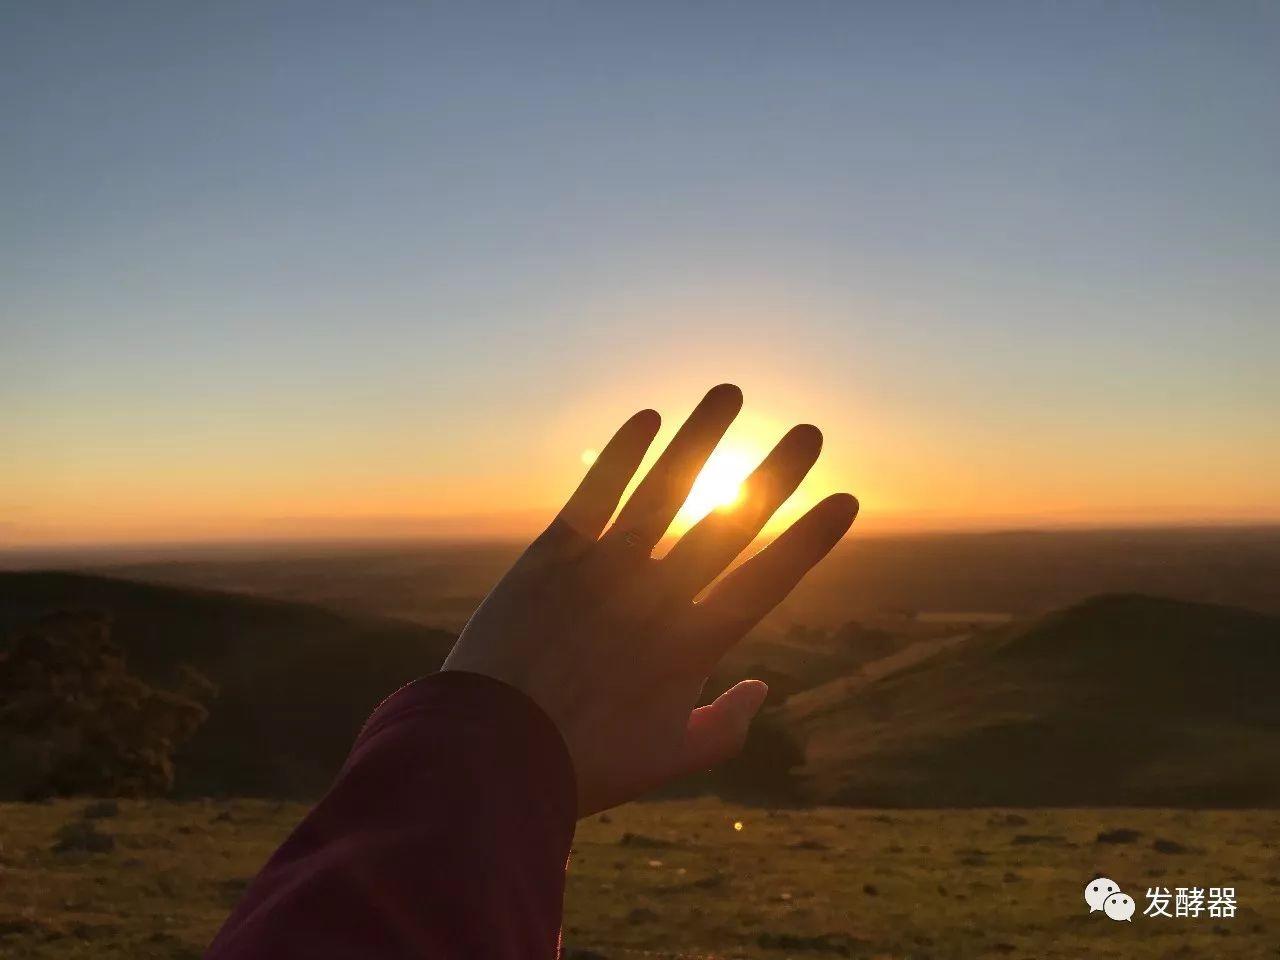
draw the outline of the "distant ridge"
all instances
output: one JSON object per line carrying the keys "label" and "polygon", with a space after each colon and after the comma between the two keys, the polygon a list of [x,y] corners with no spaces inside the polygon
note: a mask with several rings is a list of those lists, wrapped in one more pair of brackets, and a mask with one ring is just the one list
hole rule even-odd
{"label": "distant ridge", "polygon": [[778,719],[802,738],[806,751],[801,790],[809,801],[873,806],[1030,805],[1280,806],[1280,618],[1238,608],[1136,595],[1096,597],[1025,624],[985,632],[916,666],[849,693],[840,680],[792,696],[780,710]]}
{"label": "distant ridge", "polygon": [[126,651],[131,670],[152,682],[167,683],[180,663],[194,664],[222,688],[205,725],[177,758],[176,795],[251,795],[310,798],[320,795],[340,766],[361,724],[380,700],[406,682],[437,669],[454,638],[444,631],[396,620],[343,615],[314,605],[64,572],[0,572],[0,635],[57,610],[96,610],[113,618],[112,638]]}

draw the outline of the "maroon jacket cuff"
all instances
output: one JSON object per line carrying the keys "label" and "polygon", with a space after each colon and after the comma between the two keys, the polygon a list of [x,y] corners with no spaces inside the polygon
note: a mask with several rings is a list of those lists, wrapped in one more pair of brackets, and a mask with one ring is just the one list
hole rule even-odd
{"label": "maroon jacket cuff", "polygon": [[210,947],[208,959],[372,956],[384,960],[431,957],[553,958],[557,955],[566,863],[576,820],[576,784],[569,754],[554,723],[526,696],[502,682],[477,674],[449,671],[414,682],[382,702],[367,722],[333,787],[270,860]]}

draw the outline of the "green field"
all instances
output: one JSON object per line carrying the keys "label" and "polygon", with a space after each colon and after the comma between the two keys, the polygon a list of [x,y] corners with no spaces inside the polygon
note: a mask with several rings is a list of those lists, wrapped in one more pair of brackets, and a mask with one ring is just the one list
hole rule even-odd
{"label": "green field", "polygon": [[[1280,957],[1280,819],[1271,811],[1055,810],[873,811],[830,808],[778,812],[698,800],[633,804],[580,825],[570,875],[564,939],[573,957],[642,957],[1071,958]],[[60,829],[85,825],[85,801],[0,805],[0,958],[196,958],[253,874],[305,807],[266,801],[119,802],[119,813],[92,822],[115,842],[108,852],[55,851]],[[1233,919],[1143,917],[1147,886],[1236,886],[1239,910]],[[1114,878],[1139,904],[1132,924],[1087,914],[1081,889],[1097,873]],[[1127,843],[1098,843],[1097,833],[1123,827],[1141,834]]]}

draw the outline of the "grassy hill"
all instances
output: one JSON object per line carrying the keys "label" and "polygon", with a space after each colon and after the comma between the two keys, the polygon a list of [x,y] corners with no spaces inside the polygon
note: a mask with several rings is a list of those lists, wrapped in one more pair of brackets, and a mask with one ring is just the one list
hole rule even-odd
{"label": "grassy hill", "polygon": [[221,693],[211,706],[209,719],[177,759],[177,795],[314,797],[325,789],[373,706],[400,685],[437,668],[453,639],[444,631],[390,619],[342,615],[313,605],[68,573],[0,573],[0,636],[52,611],[93,610],[108,613],[113,620],[112,637],[126,652],[131,670],[148,681],[166,685],[182,662],[192,664],[217,683]]}
{"label": "grassy hill", "polygon": [[863,805],[1079,805],[1280,806],[1280,703],[1273,694],[1280,672],[1280,618],[1235,608],[1130,595],[1096,598],[1025,624],[987,632],[902,671],[852,690],[848,679],[837,680],[790,697],[777,716],[806,743],[801,792],[808,800]]}

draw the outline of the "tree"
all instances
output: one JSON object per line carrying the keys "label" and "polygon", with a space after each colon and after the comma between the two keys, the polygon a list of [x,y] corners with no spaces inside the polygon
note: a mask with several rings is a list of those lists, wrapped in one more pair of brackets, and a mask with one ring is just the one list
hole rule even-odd
{"label": "tree", "polygon": [[165,793],[173,784],[173,753],[194,734],[207,717],[206,701],[216,694],[216,688],[194,668],[184,667],[176,679],[181,692],[157,689],[128,671],[122,650],[110,640],[110,619],[101,613],[53,613],[0,643],[0,795],[25,799],[74,794],[137,796]]}

